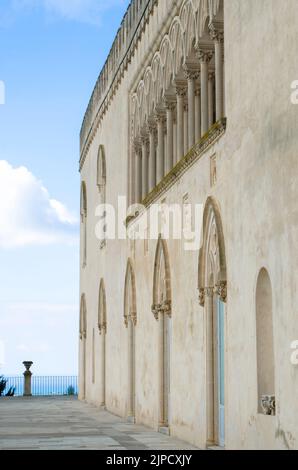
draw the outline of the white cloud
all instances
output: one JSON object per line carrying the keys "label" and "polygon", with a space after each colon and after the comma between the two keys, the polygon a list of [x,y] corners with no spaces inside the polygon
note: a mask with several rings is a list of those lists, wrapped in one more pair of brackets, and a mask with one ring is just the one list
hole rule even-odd
{"label": "white cloud", "polygon": [[6,161],[0,160],[0,247],[6,248],[29,245],[44,245],[56,243],[77,243],[77,218],[72,214],[68,210],[62,203],[54,199],[51,199],[49,193],[42,183],[25,167],[14,168]]}
{"label": "white cloud", "polygon": [[91,23],[92,24],[100,24],[101,22],[103,12],[106,10],[116,6],[127,5],[129,0],[13,0],[13,5],[15,9],[26,8],[43,8],[47,14],[57,17],[63,18],[68,20]]}

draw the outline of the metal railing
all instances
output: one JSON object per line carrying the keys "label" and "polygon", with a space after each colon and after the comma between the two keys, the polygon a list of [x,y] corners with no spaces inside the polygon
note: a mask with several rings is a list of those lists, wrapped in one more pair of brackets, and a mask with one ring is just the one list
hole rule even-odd
{"label": "metal railing", "polygon": [[[32,396],[57,396],[78,395],[78,376],[36,376],[32,375]],[[12,376],[10,377],[4,377],[7,381],[5,392],[6,394],[11,387],[15,387],[15,396],[22,396],[24,392],[24,376]]]}

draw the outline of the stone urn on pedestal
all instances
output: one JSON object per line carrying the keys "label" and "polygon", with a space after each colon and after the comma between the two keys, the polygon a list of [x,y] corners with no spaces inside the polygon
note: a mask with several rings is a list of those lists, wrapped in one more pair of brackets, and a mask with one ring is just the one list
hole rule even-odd
{"label": "stone urn on pedestal", "polygon": [[31,381],[32,373],[30,370],[30,369],[33,364],[33,362],[31,361],[24,361],[23,364],[24,365],[26,370],[25,371],[23,374],[24,376],[24,397],[30,397],[32,396],[31,389]]}

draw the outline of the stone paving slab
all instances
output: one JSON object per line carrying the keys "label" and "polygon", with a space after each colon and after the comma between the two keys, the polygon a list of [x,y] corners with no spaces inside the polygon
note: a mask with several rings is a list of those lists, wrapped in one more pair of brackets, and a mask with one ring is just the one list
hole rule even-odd
{"label": "stone paving slab", "polygon": [[107,412],[79,401],[72,397],[56,397],[44,398],[35,397],[31,398],[0,398],[0,450],[114,450],[195,450],[196,448],[176,439],[155,432],[148,428],[130,423]]}

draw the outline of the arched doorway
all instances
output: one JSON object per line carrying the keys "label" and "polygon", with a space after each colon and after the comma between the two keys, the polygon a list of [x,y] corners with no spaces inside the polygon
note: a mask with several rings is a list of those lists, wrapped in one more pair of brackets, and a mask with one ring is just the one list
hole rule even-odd
{"label": "arched doorway", "polygon": [[227,287],[226,264],[225,248],[222,225],[219,208],[213,198],[208,198],[205,208],[203,219],[203,243],[200,251],[199,268],[199,281],[200,305],[205,308],[206,330],[206,371],[207,393],[207,446],[214,445],[224,447],[225,443],[225,316],[227,296]]}
{"label": "arched doorway", "polygon": [[160,237],[158,243],[155,258],[153,288],[153,302],[152,311],[155,317],[159,322],[159,411],[159,425],[161,429],[169,428],[171,416],[170,408],[171,402],[170,398],[171,368],[171,351],[172,331],[171,312],[172,314],[171,285],[169,259],[167,247],[165,240]]}
{"label": "arched doorway", "polygon": [[87,318],[86,301],[85,294],[82,294],[81,298],[80,307],[80,385],[79,390],[81,399],[84,400],[86,395],[86,346],[87,324]]}
{"label": "arched doorway", "polygon": [[100,372],[101,382],[101,406],[104,407],[106,406],[106,338],[107,330],[106,307],[106,298],[105,287],[103,279],[100,282],[99,290],[98,309],[98,327],[101,338],[101,368]]}
{"label": "arched doorway", "polygon": [[128,260],[125,281],[124,306],[124,322],[128,332],[128,413],[127,411],[128,416],[131,420],[135,420],[135,402],[136,398],[135,359],[135,329],[137,321],[136,302],[136,291],[134,270],[133,269],[131,260]]}

